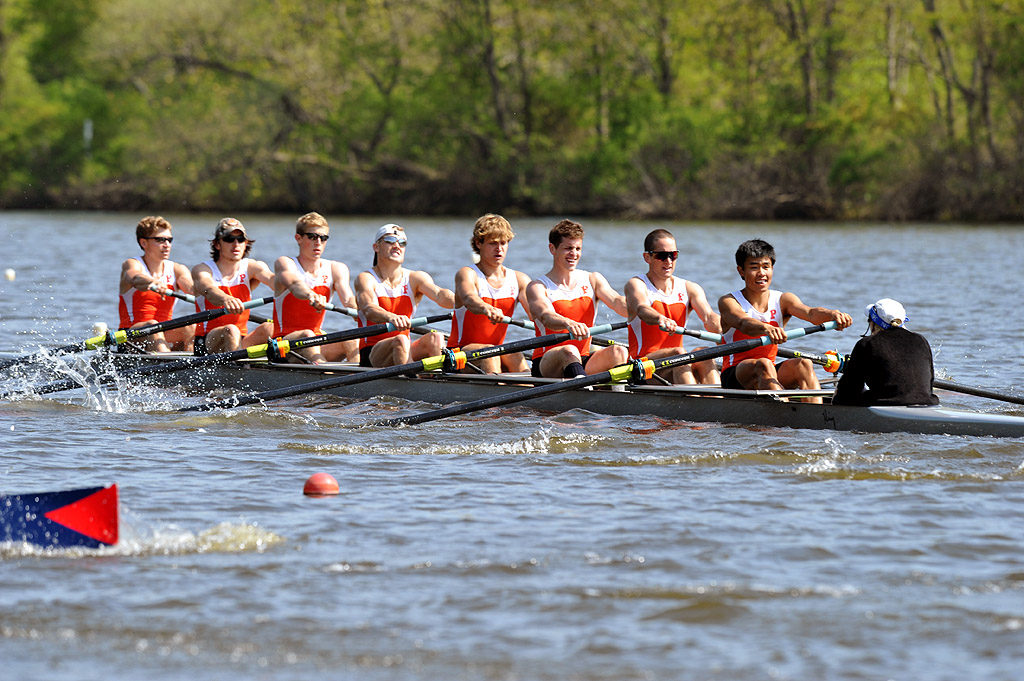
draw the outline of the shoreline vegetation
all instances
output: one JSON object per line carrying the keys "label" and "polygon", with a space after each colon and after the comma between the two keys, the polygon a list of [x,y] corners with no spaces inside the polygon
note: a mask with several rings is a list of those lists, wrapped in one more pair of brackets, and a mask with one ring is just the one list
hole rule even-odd
{"label": "shoreline vegetation", "polygon": [[176,0],[0,0],[0,208],[215,211],[317,211],[348,214],[566,214],[631,218],[1024,222],[1024,0],[883,0],[866,4],[824,0],[564,0],[555,4],[499,0]]}

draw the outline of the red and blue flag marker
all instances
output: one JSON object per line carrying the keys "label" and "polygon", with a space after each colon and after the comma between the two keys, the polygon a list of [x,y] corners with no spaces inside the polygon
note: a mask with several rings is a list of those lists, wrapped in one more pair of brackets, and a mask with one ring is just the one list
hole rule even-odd
{"label": "red and blue flag marker", "polygon": [[74,547],[97,548],[118,542],[118,504],[116,483],[106,487],[94,487],[45,493],[14,495],[0,495],[0,541],[26,542],[52,548],[67,548]]}

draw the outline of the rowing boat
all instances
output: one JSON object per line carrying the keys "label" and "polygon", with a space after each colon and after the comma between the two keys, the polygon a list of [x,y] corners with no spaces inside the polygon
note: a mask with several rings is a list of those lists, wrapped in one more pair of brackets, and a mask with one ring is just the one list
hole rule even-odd
{"label": "rowing boat", "polygon": [[[899,406],[860,407],[828,404],[831,390],[791,390],[769,391],[723,389],[717,386],[669,386],[616,384],[573,391],[529,401],[530,408],[557,413],[577,409],[614,416],[643,415],[692,422],[714,422],[750,426],[783,427],[883,433],[895,432],[1024,438],[1024,417],[1006,414],[977,412],[940,406],[903,407]],[[207,365],[184,371],[149,376],[146,380],[156,385],[181,387],[193,394],[206,394],[212,391],[256,392],[304,384],[331,376],[369,370],[345,363],[310,365],[269,363],[258,359],[231,363]],[[422,373],[414,377],[387,378],[326,391],[337,395],[360,400],[384,395],[433,404],[464,402],[561,380],[536,378],[520,374],[497,375]],[[183,356],[176,353],[164,355],[110,355],[120,367],[173,361]],[[811,397],[823,396],[825,404],[786,401],[781,398]]]}

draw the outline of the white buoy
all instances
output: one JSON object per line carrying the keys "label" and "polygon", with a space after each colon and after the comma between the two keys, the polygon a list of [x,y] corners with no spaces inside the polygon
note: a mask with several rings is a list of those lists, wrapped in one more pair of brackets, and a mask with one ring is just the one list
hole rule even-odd
{"label": "white buoy", "polygon": [[98,336],[105,335],[108,330],[108,325],[103,322],[95,322],[92,327],[92,332],[94,336]]}
{"label": "white buoy", "polygon": [[4,272],[5,278],[9,281],[14,281],[16,277],[16,271],[12,268],[7,268]]}

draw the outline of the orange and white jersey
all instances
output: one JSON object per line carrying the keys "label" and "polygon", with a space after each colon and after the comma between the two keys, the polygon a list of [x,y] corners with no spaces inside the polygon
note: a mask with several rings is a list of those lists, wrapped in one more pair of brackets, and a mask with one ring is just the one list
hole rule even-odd
{"label": "orange and white jersey", "polygon": [[[132,287],[127,292],[120,294],[118,306],[119,310],[119,329],[127,329],[140,322],[146,321],[161,322],[171,319],[175,299],[170,296],[163,296],[153,291],[141,291]],[[141,265],[143,271],[157,282],[161,283],[170,290],[174,290],[176,281],[175,272],[175,263],[168,260],[163,261],[160,272],[156,274],[152,273],[142,258],[135,258]]]}
{"label": "orange and white jersey", "polygon": [[[244,258],[240,262],[235,273],[229,277],[224,276],[218,266],[212,259],[202,263],[210,269],[213,281],[220,290],[244,302],[250,301],[252,288],[259,282],[249,279],[248,272],[249,258]],[[196,324],[196,337],[204,337],[207,332],[215,328],[231,325],[236,325],[243,336],[248,332],[247,324],[249,317],[248,309],[239,314],[226,314],[205,323]],[[196,295],[196,308],[197,312],[210,310],[218,308],[203,296]]]}
{"label": "orange and white jersey", "polygon": [[[471,312],[463,306],[455,310],[453,314],[451,331],[447,346],[453,348],[473,344],[497,345],[503,343],[507,332],[507,324],[494,324],[484,315]],[[506,317],[511,317],[520,293],[518,278],[513,270],[505,268],[505,277],[497,287],[491,286],[486,277],[477,266],[473,264],[472,268],[477,276],[477,293],[484,303],[497,307]]]}
{"label": "orange and white jersey", "polygon": [[[692,308],[688,299],[686,280],[673,276],[670,280],[671,284],[668,292],[662,291],[653,284],[645,273],[634,277],[644,283],[649,306],[660,314],[673,320],[680,326],[684,326],[689,313]],[[682,335],[665,332],[658,326],[645,323],[637,316],[630,321],[628,326],[629,346],[629,354],[631,358],[644,357],[653,351],[665,348],[683,348]]]}
{"label": "orange and white jersey", "polygon": [[[596,294],[590,280],[590,271],[574,270],[571,275],[569,287],[564,288],[555,283],[545,275],[538,278],[545,288],[545,293],[556,313],[571,320],[586,324],[588,327],[593,326],[596,313]],[[575,345],[583,357],[590,354],[590,337],[578,340],[568,340],[557,345]],[[536,336],[539,337],[553,332],[544,327],[540,320],[535,320]],[[557,346],[535,349],[532,356],[535,361],[541,358],[545,351]]]}
{"label": "orange and white jersey", "polygon": [[[415,311],[409,271],[403,268],[401,281],[393,288],[383,281],[374,270],[366,270],[374,278],[374,292],[379,306],[389,313],[411,317]],[[377,343],[388,338],[402,334],[409,335],[409,330],[393,331],[360,340],[360,347],[371,347]],[[363,327],[371,325],[361,311],[358,320],[358,326]]]}
{"label": "orange and white jersey", "polygon": [[[781,301],[782,291],[770,290],[768,306],[766,312],[761,312],[754,308],[744,296],[740,290],[730,293],[740,305],[745,315],[770,325],[782,328],[784,323]],[[777,355],[778,348],[777,344],[769,344],[745,352],[726,355],[723,359],[723,370],[737,364],[741,361],[747,359],[767,358],[773,360]],[[730,328],[722,337],[725,344],[756,337],[746,335],[734,328]]]}
{"label": "orange and white jersey", "polygon": [[[287,287],[283,293],[275,294],[273,312],[274,329],[273,336],[278,338],[296,331],[308,329],[319,335],[325,314],[324,310],[318,310],[307,300],[296,298]],[[314,292],[330,300],[334,284],[331,260],[318,260],[314,273],[305,271],[297,258],[293,257],[296,269],[304,278],[304,284]]]}

